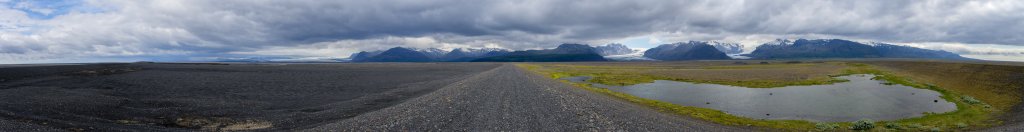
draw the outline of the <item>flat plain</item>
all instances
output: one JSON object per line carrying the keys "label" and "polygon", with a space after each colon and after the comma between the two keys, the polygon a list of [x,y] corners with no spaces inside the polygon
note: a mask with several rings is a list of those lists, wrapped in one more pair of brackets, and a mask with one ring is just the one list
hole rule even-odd
{"label": "flat plain", "polygon": [[494,68],[500,65],[491,63],[380,63],[358,64],[222,64],[208,63],[162,64],[137,63],[133,64],[99,64],[0,68],[0,121],[11,124],[0,124],[0,129],[24,131],[53,129],[76,131],[153,131],[228,130],[288,130],[306,128],[352,117],[367,112],[387,107],[435,90],[474,74]]}
{"label": "flat plain", "polygon": [[[492,131],[501,130],[524,131],[682,131],[749,131],[754,130],[771,131],[814,130],[816,124],[804,121],[762,121],[737,118],[709,109],[689,108],[657,101],[641,99],[584,85],[556,80],[561,76],[594,75],[593,82],[611,85],[627,85],[659,80],[670,80],[761,88],[795,85],[813,85],[840,82],[831,76],[854,73],[884,74],[886,80],[915,87],[940,91],[952,102],[957,102],[961,111],[898,121],[906,128],[913,126],[920,127],[906,130],[928,130],[935,127],[944,130],[1021,130],[1024,106],[1020,105],[1024,89],[1024,65],[1014,63],[887,60],[746,60],[740,61],[620,62],[533,63],[375,63],[307,64],[177,63],[131,63],[0,67],[0,130],[21,131],[218,131],[241,130],[264,131]],[[971,96],[984,104],[965,104],[961,96]],[[968,127],[958,127],[961,122]],[[837,123],[845,127],[849,123]]]}

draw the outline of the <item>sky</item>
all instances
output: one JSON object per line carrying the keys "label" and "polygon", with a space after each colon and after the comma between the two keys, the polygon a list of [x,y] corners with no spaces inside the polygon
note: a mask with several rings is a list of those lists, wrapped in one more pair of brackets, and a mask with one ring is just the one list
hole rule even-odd
{"label": "sky", "polygon": [[954,52],[968,57],[991,60],[1024,61],[1024,1],[1015,0],[755,0],[0,0],[0,64],[144,61],[194,61],[222,57],[274,56],[344,58],[355,52],[367,50],[381,50],[398,46],[418,48],[504,48],[513,50],[551,48],[563,43],[582,43],[594,45],[622,43],[635,48],[650,48],[659,44],[689,41],[719,41],[740,43],[749,48],[776,39],[846,39],[865,42],[881,42]]}

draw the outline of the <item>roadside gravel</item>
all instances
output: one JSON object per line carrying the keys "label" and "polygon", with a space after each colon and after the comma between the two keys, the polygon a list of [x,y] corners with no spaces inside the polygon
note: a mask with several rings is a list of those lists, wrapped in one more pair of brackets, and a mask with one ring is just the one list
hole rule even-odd
{"label": "roadside gravel", "polygon": [[0,130],[5,131],[19,131],[23,132],[32,131],[61,131],[58,129],[52,128],[33,124],[22,122],[7,120],[0,119]]}

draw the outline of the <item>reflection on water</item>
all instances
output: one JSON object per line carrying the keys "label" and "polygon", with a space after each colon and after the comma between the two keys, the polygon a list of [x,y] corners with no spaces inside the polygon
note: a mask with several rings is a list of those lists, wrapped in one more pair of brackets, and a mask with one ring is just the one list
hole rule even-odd
{"label": "reflection on water", "polygon": [[[633,95],[638,97],[663,101],[681,105],[717,109],[734,115],[758,119],[789,119],[834,122],[856,121],[860,119],[889,120],[923,116],[925,112],[942,113],[956,110],[956,105],[941,98],[941,94],[935,91],[900,85],[885,85],[883,81],[873,80],[874,75],[860,74],[837,77],[851,81],[825,85],[799,86],[791,86],[776,88],[750,88],[712,84],[698,84],[686,82],[659,80],[649,83],[626,86],[612,86],[597,84],[592,84],[595,86]],[[568,77],[563,79],[575,82],[584,82],[590,77]]]}

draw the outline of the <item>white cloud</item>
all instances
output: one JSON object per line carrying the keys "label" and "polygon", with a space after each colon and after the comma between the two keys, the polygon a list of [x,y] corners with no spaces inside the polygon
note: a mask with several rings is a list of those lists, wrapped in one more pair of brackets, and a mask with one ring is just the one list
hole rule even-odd
{"label": "white cloud", "polygon": [[[1024,12],[1024,1],[1013,0],[965,1],[941,0],[900,1],[885,0],[841,1],[802,0],[770,1],[685,0],[681,1],[641,0],[615,0],[596,2],[585,2],[566,0],[481,0],[477,1],[433,0],[322,1],[318,0],[265,1],[257,0],[178,0],[174,1],[94,0],[82,4],[102,11],[74,11],[44,20],[32,19],[20,10],[0,6],[0,49],[0,61],[21,61],[29,59],[47,59],[104,56],[212,55],[225,54],[287,55],[304,56],[344,56],[360,50],[378,50],[396,46],[453,48],[464,47],[500,47],[514,49],[549,48],[561,43],[583,43],[602,44],[639,36],[649,36],[664,43],[694,40],[721,40],[733,42],[754,43],[783,38],[832,38],[903,43],[941,42],[962,44],[968,48],[978,47],[974,44],[1024,45]],[[928,47],[941,49],[946,47]]]}
{"label": "white cloud", "polygon": [[663,42],[656,37],[654,36],[649,36],[648,44],[662,44]]}

